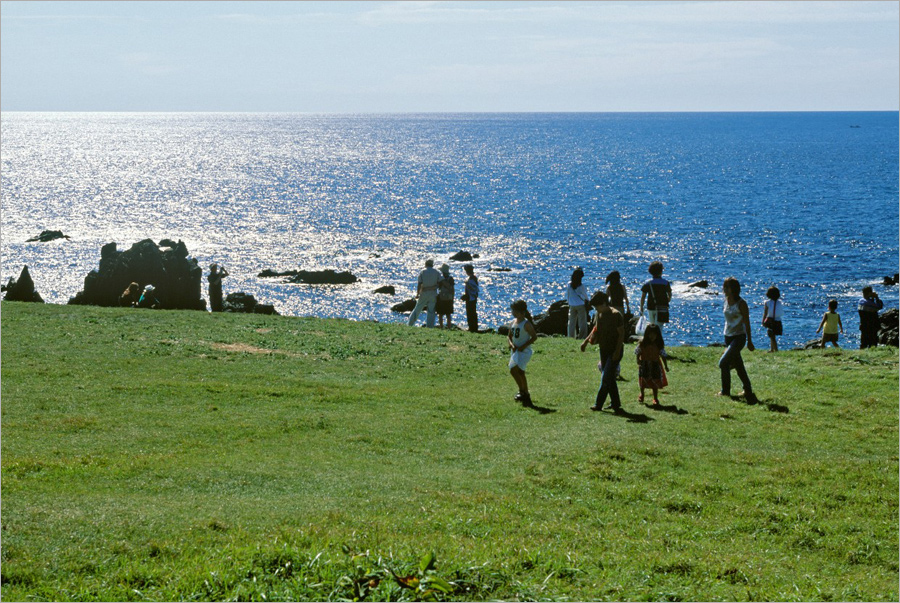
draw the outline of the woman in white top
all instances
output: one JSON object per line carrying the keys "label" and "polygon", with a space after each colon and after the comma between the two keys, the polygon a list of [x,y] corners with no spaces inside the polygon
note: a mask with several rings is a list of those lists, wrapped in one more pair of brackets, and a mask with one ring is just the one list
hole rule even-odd
{"label": "woman in white top", "polygon": [[587,334],[587,305],[589,300],[589,296],[582,282],[584,275],[582,268],[578,268],[572,274],[571,281],[567,287],[566,292],[566,296],[569,309],[569,314],[567,335],[571,338],[579,338],[584,339]]}
{"label": "woman in white top", "polygon": [[754,401],[755,397],[752,390],[752,386],[743,363],[740,351],[746,346],[749,351],[754,351],[751,335],[751,329],[748,304],[740,296],[741,287],[739,281],[733,277],[728,277],[723,284],[723,291],[726,297],[724,313],[726,323],[724,332],[726,349],[718,364],[721,372],[721,391],[716,395],[725,396],[730,396],[731,375],[730,370],[735,369],[744,387],[743,391],[738,395],[746,397],[748,401]]}
{"label": "woman in white top", "polygon": [[[774,286],[769,288],[766,294],[768,299],[765,303],[763,318],[763,324],[767,329],[767,333],[770,340],[770,352],[778,352],[778,347],[776,337],[781,335],[783,331],[782,323],[783,311],[783,305],[780,301],[780,290]],[[770,318],[772,319],[768,325],[766,321]]]}

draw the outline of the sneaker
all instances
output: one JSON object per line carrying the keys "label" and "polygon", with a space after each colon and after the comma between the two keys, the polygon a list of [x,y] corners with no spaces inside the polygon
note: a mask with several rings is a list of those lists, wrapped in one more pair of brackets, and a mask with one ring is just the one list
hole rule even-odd
{"label": "sneaker", "polygon": [[524,396],[522,392],[519,392],[515,395],[514,400],[519,401],[520,401],[524,400]]}
{"label": "sneaker", "polygon": [[595,411],[603,411],[602,406],[597,406],[595,405],[590,407],[590,410]]}

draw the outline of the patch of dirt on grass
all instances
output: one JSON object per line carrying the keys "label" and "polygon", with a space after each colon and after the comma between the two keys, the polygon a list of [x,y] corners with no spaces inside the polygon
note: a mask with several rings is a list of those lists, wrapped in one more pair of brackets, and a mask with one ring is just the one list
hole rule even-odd
{"label": "patch of dirt on grass", "polygon": [[299,357],[301,354],[279,350],[274,350],[266,348],[262,348],[239,342],[237,343],[211,343],[211,347],[217,350],[235,353],[268,354],[281,354],[293,357]]}

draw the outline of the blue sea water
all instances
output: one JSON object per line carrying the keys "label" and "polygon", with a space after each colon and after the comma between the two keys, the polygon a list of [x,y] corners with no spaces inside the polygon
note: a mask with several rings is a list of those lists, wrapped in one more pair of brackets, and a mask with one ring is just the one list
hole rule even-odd
{"label": "blue sea water", "polygon": [[[700,345],[722,341],[721,280],[737,276],[758,326],[768,286],[781,289],[786,312],[782,348],[812,340],[829,298],[838,298],[848,345],[858,344],[855,302],[863,285],[873,284],[889,308],[898,306],[898,288],[882,286],[883,276],[898,273],[898,112],[854,113],[462,114],[347,115],[241,114],[3,113],[0,122],[3,282],[28,265],[40,293],[50,303],[64,303],[83,287],[84,275],[98,266],[101,246],[114,240],[122,250],[140,239],[182,239],[203,266],[217,261],[231,271],[224,290],[249,292],[285,314],[406,322],[389,307],[413,295],[416,277],[427,257],[442,263],[460,249],[480,255],[474,263],[482,283],[481,320],[490,328],[509,321],[509,302],[525,298],[535,314],[561,298],[573,268],[583,266],[589,290],[601,288],[607,272],[620,270],[634,308],[650,262],[660,260],[675,289],[667,342]],[[263,269],[350,270],[362,280],[351,286],[305,286],[256,277]],[[63,230],[72,240],[47,243],[25,242],[45,229]],[[372,295],[373,288],[395,284],[398,296]],[[460,264],[449,261],[460,289],[464,277]],[[709,290],[688,289],[689,282],[710,280]],[[768,344],[761,328],[755,338],[761,348]],[[457,302],[456,320],[464,323],[464,313]]]}

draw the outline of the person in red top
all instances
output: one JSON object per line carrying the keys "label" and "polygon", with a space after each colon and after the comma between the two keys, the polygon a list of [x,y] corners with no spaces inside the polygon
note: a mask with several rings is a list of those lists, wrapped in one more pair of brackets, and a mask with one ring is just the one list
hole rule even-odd
{"label": "person in red top", "polygon": [[644,402],[644,392],[648,387],[653,393],[653,405],[659,405],[658,390],[667,385],[666,372],[668,370],[667,359],[661,330],[658,325],[651,324],[646,329],[644,335],[635,350],[639,370],[640,402]]}

